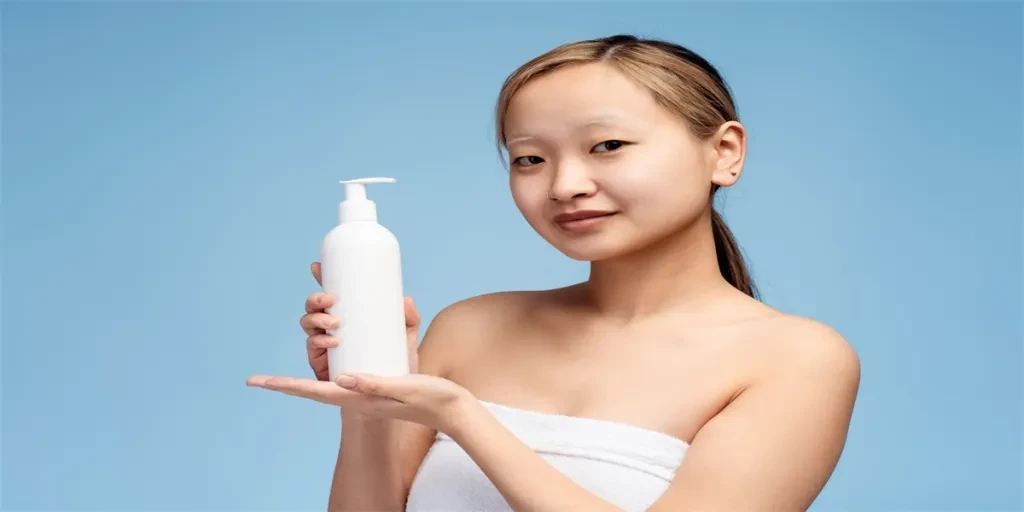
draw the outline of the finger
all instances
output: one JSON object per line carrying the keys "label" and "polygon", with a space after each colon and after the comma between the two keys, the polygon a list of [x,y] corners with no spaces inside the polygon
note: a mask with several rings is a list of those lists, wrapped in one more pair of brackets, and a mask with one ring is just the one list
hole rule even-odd
{"label": "finger", "polygon": [[322,333],[328,329],[334,329],[340,326],[340,321],[336,318],[326,313],[312,313],[304,315],[300,319],[300,324],[304,331],[310,336]]}
{"label": "finger", "polygon": [[401,402],[401,398],[405,395],[408,390],[402,384],[400,379],[389,378],[366,374],[351,373],[339,375],[334,384],[342,388],[365,395],[373,397],[385,398]]}
{"label": "finger", "polygon": [[288,377],[279,377],[263,375],[254,375],[247,380],[247,385],[280,392],[288,395],[297,396],[330,404],[341,405],[348,397],[352,397],[354,393],[345,390],[330,382]]}
{"label": "finger", "polygon": [[321,266],[320,262],[313,262],[311,265],[311,271],[314,277],[318,284],[322,286]]}
{"label": "finger", "polygon": [[333,305],[333,298],[328,294],[321,292],[317,292],[308,296],[305,303],[305,311],[308,313],[320,312],[325,310]]}
{"label": "finger", "polygon": [[370,414],[383,414],[385,418],[392,416],[396,413],[395,407],[400,402],[382,397],[365,395],[343,389],[330,381],[319,381],[286,377],[276,377],[261,375],[251,376],[247,381],[247,385],[251,387],[258,387],[320,402],[345,408],[351,407],[355,410]]}
{"label": "finger", "polygon": [[328,349],[320,348],[310,348],[307,341],[307,353],[309,366],[313,373],[317,381],[329,381],[329,372]]}
{"label": "finger", "polygon": [[252,387],[262,387],[265,383],[271,377],[264,375],[255,375],[249,377],[246,381],[246,385]]}
{"label": "finger", "polygon": [[307,350],[324,349],[335,348],[341,343],[337,337],[326,334],[315,334],[307,337]]}
{"label": "finger", "polygon": [[412,358],[414,354],[418,356],[418,348],[419,344],[416,336],[407,336],[407,352]]}
{"label": "finger", "polygon": [[410,297],[404,297],[404,306],[406,327],[411,329],[419,326],[421,322],[421,317],[412,298]]}
{"label": "finger", "polygon": [[321,356],[310,361],[310,368],[313,370],[314,376],[318,381],[329,381],[329,370],[328,363],[326,360],[326,350]]}

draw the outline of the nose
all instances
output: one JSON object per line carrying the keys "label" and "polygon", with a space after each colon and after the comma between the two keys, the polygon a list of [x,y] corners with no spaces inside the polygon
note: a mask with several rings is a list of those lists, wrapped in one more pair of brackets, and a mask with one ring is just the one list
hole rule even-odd
{"label": "nose", "polygon": [[555,170],[548,194],[549,198],[555,201],[566,202],[579,198],[589,197],[597,193],[597,185],[590,177],[584,164],[576,162],[562,162]]}

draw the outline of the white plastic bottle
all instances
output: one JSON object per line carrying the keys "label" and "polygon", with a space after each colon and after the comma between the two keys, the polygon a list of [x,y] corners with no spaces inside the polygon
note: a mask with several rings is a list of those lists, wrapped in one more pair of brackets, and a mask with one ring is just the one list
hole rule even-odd
{"label": "white plastic bottle", "polygon": [[338,204],[339,224],[326,235],[321,246],[321,277],[324,291],[334,298],[334,304],[326,311],[340,320],[340,327],[327,333],[340,338],[339,346],[328,350],[329,377],[333,382],[339,374],[348,372],[369,373],[384,376],[400,376],[410,373],[406,338],[400,250],[397,237],[378,222],[376,204],[367,198],[365,185],[375,183],[395,183],[393,178],[365,178],[340,182],[345,186],[345,199]]}

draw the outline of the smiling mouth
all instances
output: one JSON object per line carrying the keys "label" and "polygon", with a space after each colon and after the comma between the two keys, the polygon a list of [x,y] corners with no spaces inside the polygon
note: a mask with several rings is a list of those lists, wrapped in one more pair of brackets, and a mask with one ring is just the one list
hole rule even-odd
{"label": "smiling mouth", "polygon": [[618,212],[592,211],[580,211],[571,213],[561,214],[554,217],[555,224],[565,231],[575,232],[586,231],[594,228],[602,224]]}

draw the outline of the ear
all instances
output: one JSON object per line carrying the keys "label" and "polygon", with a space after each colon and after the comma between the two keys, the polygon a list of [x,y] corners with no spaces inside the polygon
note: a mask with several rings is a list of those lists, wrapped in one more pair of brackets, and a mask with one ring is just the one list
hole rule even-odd
{"label": "ear", "polygon": [[745,128],[739,122],[730,121],[723,124],[716,133],[709,141],[710,161],[712,172],[711,180],[713,184],[723,187],[733,186],[738,180],[742,172],[745,157],[747,141]]}

